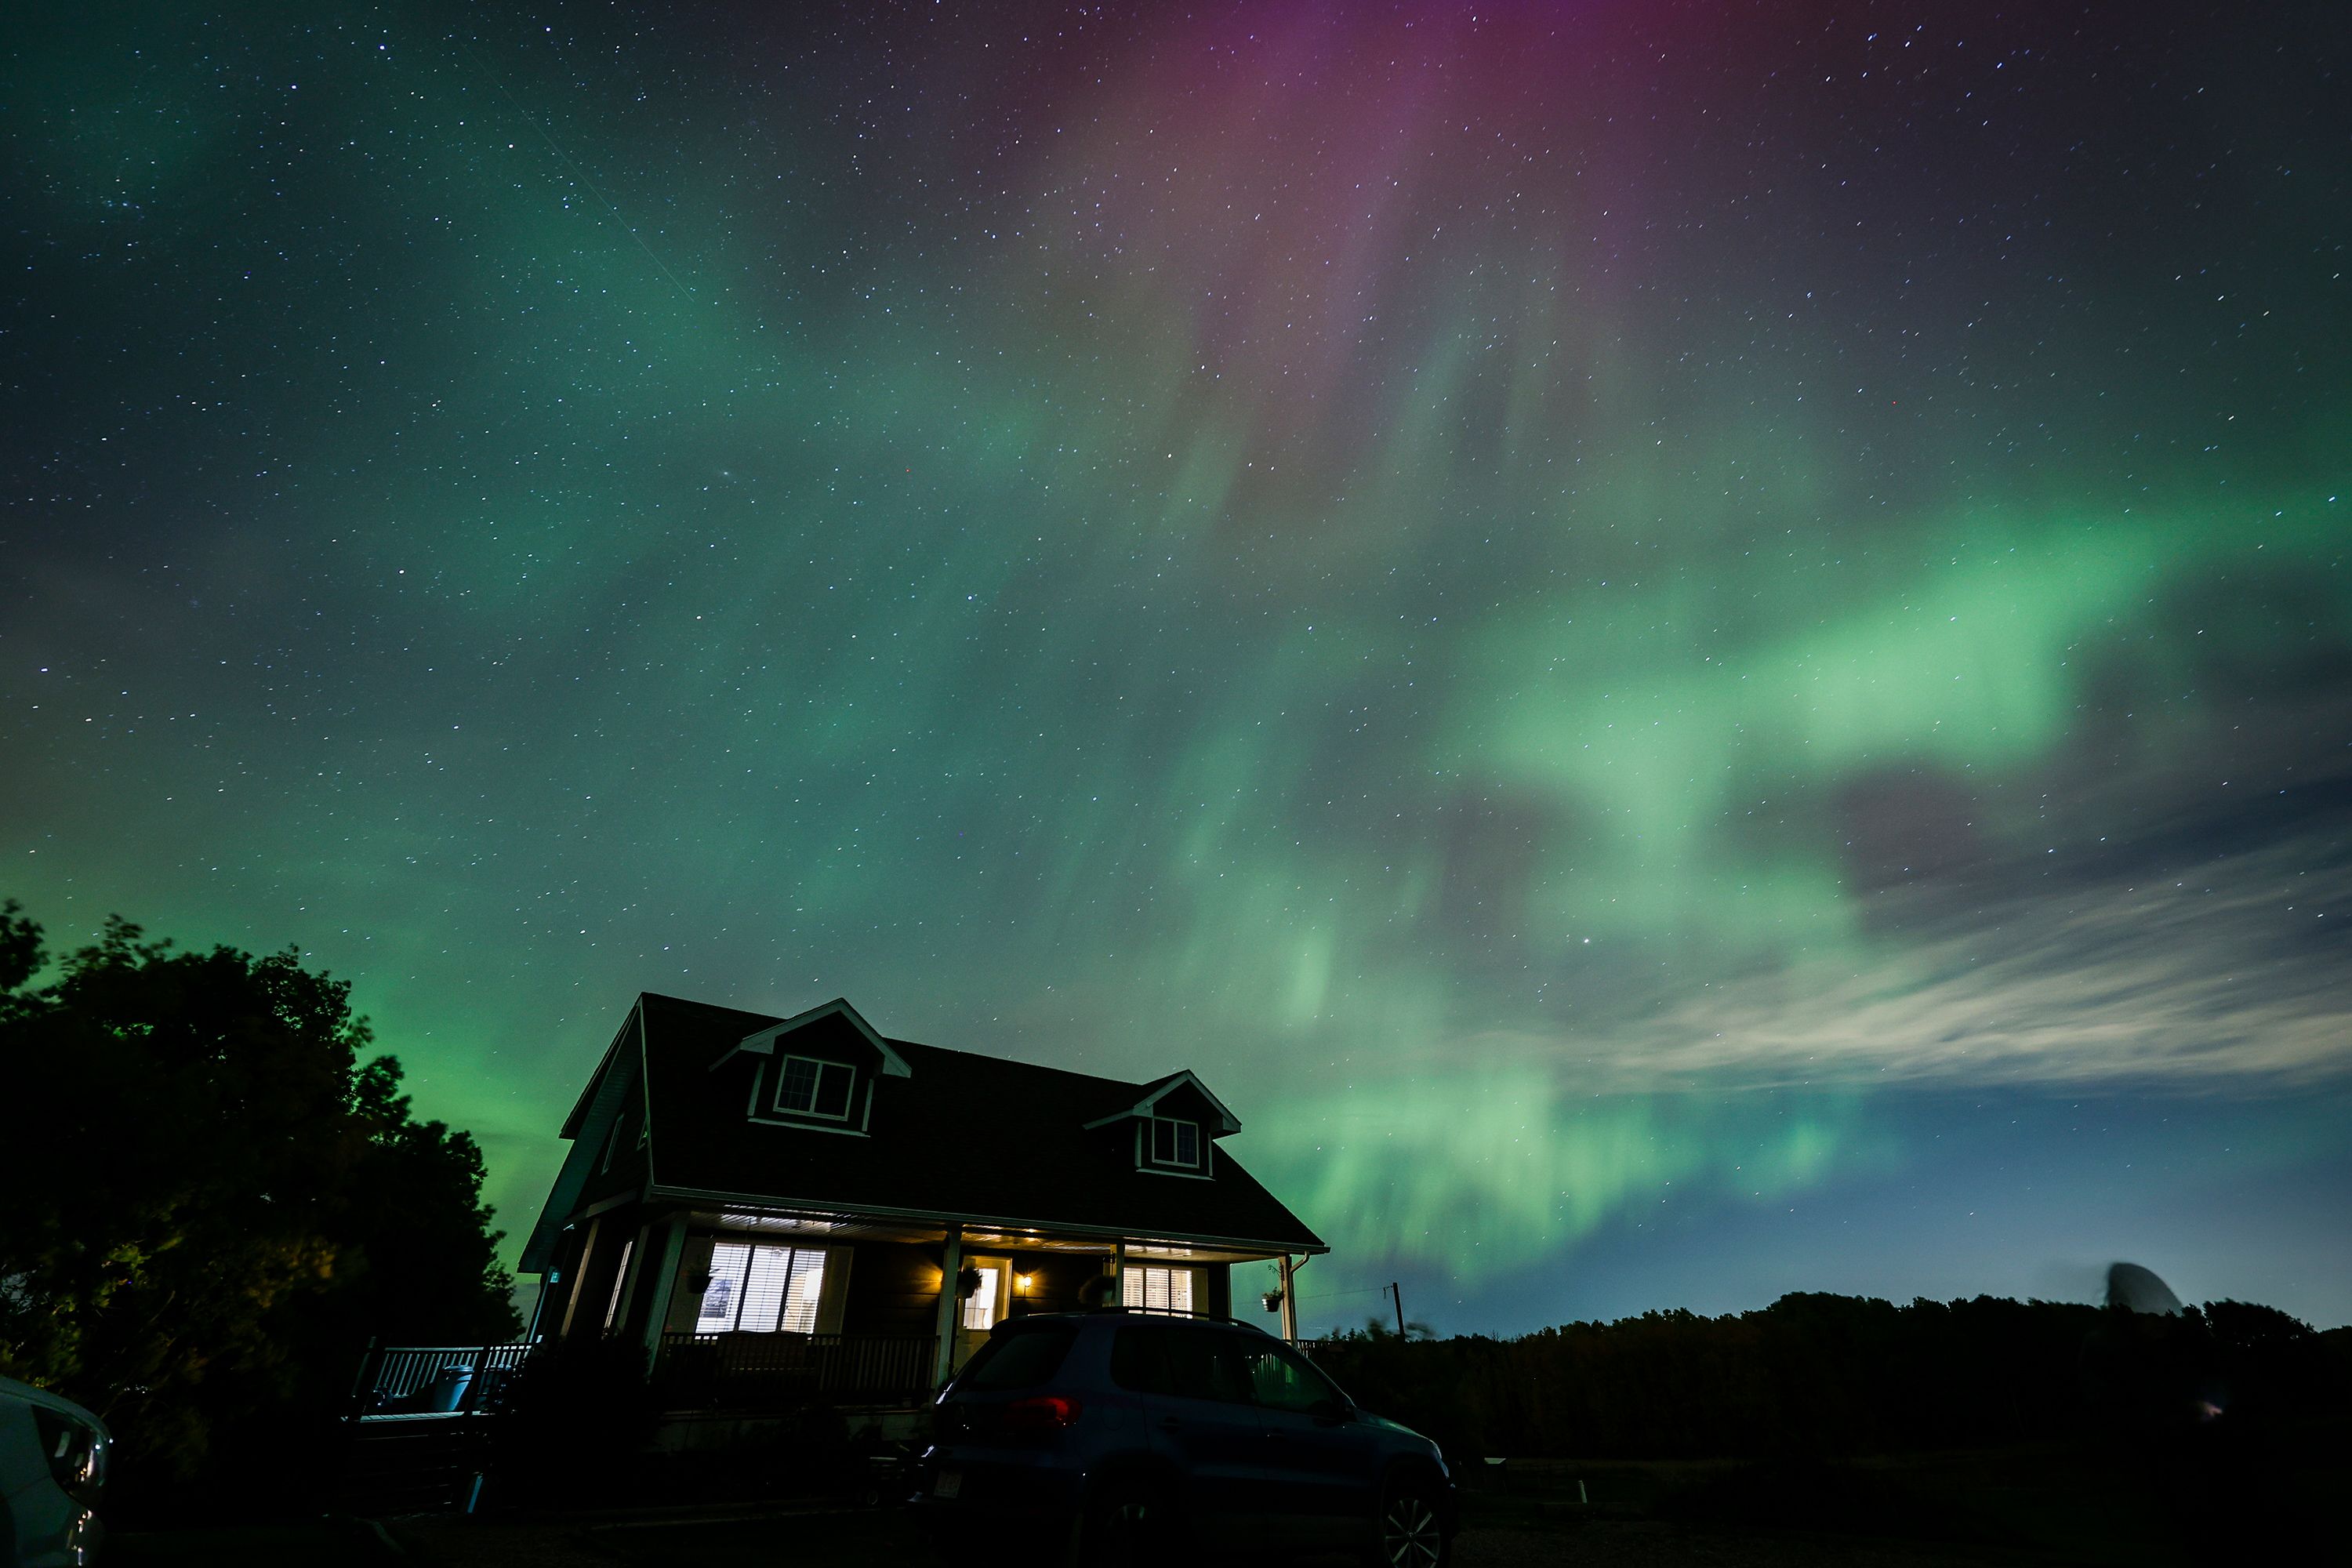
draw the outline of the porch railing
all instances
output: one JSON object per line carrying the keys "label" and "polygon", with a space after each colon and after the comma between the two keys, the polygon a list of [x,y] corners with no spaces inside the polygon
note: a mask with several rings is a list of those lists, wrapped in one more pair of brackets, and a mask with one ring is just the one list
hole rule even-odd
{"label": "porch railing", "polygon": [[937,1340],[925,1334],[803,1334],[781,1332],[665,1333],[655,1366],[655,1385],[673,1408],[740,1408],[796,1404],[816,1397],[835,1403],[882,1402],[926,1396],[933,1388]]}
{"label": "porch railing", "polygon": [[363,1420],[399,1415],[471,1414],[495,1407],[503,1388],[520,1369],[534,1348],[527,1342],[459,1346],[396,1346],[373,1348],[363,1360],[353,1391],[356,1412]]}

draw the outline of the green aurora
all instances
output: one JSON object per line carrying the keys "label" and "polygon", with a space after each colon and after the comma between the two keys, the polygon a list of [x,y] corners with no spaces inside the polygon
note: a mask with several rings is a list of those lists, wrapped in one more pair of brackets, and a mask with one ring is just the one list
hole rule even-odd
{"label": "green aurora", "polygon": [[[531,20],[341,6],[45,18],[6,55],[12,426],[0,655],[5,888],[68,942],[115,910],[186,941],[302,948],[347,978],[432,1112],[478,1131],[509,1228],[527,1224],[561,1152],[551,1134],[636,990],[787,1012],[842,994],[891,1034],[1125,1077],[1193,1066],[1242,1111],[1236,1151],[1333,1242],[1328,1313],[1402,1270],[1444,1327],[1513,1327],[1674,1301],[1580,1284],[1599,1263],[1749,1305],[1782,1254],[1830,1289],[2028,1290],[2135,1245],[2189,1294],[2259,1296],[2332,1322],[2352,1311],[2345,1261],[2248,1276],[2228,1206],[2278,1184],[2280,1256],[2323,1251],[2352,1179],[2340,1135],[2352,1000],[2342,948],[2352,709],[2341,18],[2288,51],[2285,13],[2232,39],[2117,10],[2079,31],[1932,5],[1900,18],[1803,5],[1775,19],[1425,5],[1373,22],[1338,7],[1275,7],[1281,23],[982,8],[920,19],[550,10]],[[2059,1110],[2090,1096],[2176,1129],[2081,1164]],[[2006,1214],[2000,1234],[1918,1221],[1948,1264],[1885,1244],[1891,1191],[1929,1209]],[[1768,1228],[1796,1210],[1869,1220],[1870,1237]]]}

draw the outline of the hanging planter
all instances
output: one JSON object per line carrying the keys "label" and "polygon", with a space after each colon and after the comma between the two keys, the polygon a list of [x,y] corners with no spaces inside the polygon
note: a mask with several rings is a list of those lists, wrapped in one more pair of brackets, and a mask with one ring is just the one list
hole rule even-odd
{"label": "hanging planter", "polygon": [[1261,1298],[1264,1308],[1267,1312],[1275,1312],[1279,1310],[1283,1302],[1283,1292],[1278,1289],[1263,1292]]}

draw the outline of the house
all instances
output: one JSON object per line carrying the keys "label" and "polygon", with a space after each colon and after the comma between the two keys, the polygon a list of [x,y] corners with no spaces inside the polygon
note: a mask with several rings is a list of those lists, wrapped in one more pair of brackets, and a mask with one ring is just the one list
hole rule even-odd
{"label": "house", "polygon": [[743,1407],[814,1392],[844,1405],[911,1405],[950,1373],[1005,1316],[1078,1309],[1087,1280],[1109,1275],[1128,1307],[1233,1316],[1232,1266],[1272,1259],[1281,1268],[1283,1331],[1297,1337],[1289,1271],[1326,1245],[1219,1145],[1241,1122],[1192,1071],[1132,1083],[883,1037],[844,999],[784,1019],[646,993],[637,998],[562,1130],[572,1146],[524,1251],[520,1268],[543,1279],[530,1336],[540,1342],[620,1341],[639,1347],[670,1408]]}

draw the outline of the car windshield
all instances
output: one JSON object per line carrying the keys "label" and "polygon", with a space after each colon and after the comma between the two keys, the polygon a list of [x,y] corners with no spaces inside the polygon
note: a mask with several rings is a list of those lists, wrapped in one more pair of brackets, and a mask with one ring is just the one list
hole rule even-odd
{"label": "car windshield", "polygon": [[1016,1321],[1000,1327],[976,1353],[957,1380],[959,1388],[969,1391],[995,1391],[1034,1387],[1049,1380],[1060,1366],[1076,1338],[1076,1328],[1065,1323],[1022,1324]]}

